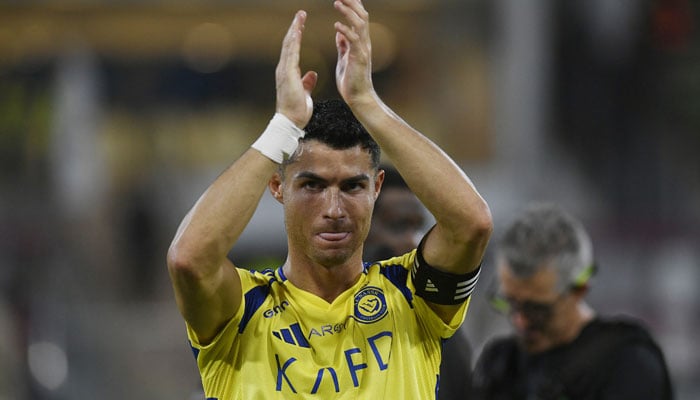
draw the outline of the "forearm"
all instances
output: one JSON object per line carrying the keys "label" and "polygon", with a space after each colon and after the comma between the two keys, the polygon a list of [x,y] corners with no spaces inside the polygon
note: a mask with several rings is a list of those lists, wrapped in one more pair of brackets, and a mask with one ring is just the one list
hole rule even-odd
{"label": "forearm", "polygon": [[221,328],[237,311],[242,301],[242,283],[237,271],[226,256],[251,219],[267,186],[281,162],[294,152],[303,133],[300,127],[306,124],[311,115],[312,104],[310,94],[316,83],[316,73],[310,71],[300,77],[298,62],[301,39],[306,13],[300,10],[295,15],[283,42],[280,60],[276,69],[276,112],[266,129],[245,153],[218,177],[198,200],[182,222],[168,252],[168,267],[179,308],[185,318],[203,343],[215,336]]}
{"label": "forearm", "polygon": [[465,273],[476,268],[479,264],[492,230],[492,219],[486,203],[460,168],[433,142],[411,127],[384,104],[375,92],[371,78],[371,49],[369,29],[369,15],[359,0],[336,0],[333,5],[345,16],[345,23],[335,23],[338,60],[336,67],[336,83],[339,92],[356,116],[391,160],[412,190],[434,216],[437,222],[436,227],[432,229],[423,245],[423,255],[428,263],[446,272],[455,273]]}
{"label": "forearm", "polygon": [[[492,221],[490,211],[487,204],[463,171],[448,155],[429,139],[411,127],[384,104],[375,94],[356,102],[352,105],[354,113],[372,135],[404,178],[411,189],[436,219],[437,225],[434,231],[446,243],[442,246],[429,248],[425,258],[450,272],[464,272],[477,266],[483,253],[492,229]],[[458,251],[443,252],[443,247],[457,246]],[[438,250],[442,254],[436,254],[433,249]]]}

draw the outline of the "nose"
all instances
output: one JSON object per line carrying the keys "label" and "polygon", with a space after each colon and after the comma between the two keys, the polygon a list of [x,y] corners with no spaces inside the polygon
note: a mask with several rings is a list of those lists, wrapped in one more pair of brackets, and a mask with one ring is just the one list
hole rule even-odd
{"label": "nose", "polygon": [[339,189],[331,187],[326,192],[326,198],[325,213],[326,217],[334,219],[339,219],[344,217],[345,215],[344,207],[343,207],[341,194]]}

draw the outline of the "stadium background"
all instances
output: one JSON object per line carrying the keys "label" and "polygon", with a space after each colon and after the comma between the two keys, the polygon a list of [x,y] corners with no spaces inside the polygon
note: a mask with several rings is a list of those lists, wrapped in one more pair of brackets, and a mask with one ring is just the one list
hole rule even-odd
{"label": "stadium background", "polygon": [[[198,399],[197,373],[167,278],[164,255],[181,217],[215,176],[248,146],[269,120],[274,108],[274,71],[282,36],[297,7],[309,12],[302,54],[302,68],[321,72],[316,97],[336,97],[333,79],[335,56],[332,23],[336,18],[329,1],[223,1],[27,0],[0,2],[0,399],[107,399]],[[491,206],[495,219],[494,241],[501,228],[526,201],[547,200],[559,201],[582,219],[592,232],[600,270],[589,297],[601,312],[629,314],[645,320],[666,352],[680,400],[697,398],[700,391],[700,357],[695,334],[700,326],[700,156],[700,46],[698,42],[698,0],[607,1],[603,0],[366,0],[373,24],[375,82],[381,97],[409,122],[439,143],[466,170]],[[267,195],[233,254],[241,266],[277,265],[286,250],[280,208]],[[489,252],[485,261],[485,274],[461,334],[467,334],[476,352],[491,335],[508,330],[506,322],[487,308],[483,296],[494,266]]]}

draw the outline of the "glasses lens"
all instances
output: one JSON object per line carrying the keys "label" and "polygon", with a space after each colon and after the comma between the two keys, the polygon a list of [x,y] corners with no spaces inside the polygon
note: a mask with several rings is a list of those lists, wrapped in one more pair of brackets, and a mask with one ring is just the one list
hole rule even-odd
{"label": "glasses lens", "polygon": [[500,295],[495,295],[490,298],[490,303],[493,309],[502,314],[506,315],[510,315],[516,312],[520,313],[525,318],[533,324],[541,324],[547,322],[552,316],[555,303],[543,303],[528,301],[521,302],[510,299]]}
{"label": "glasses lens", "polygon": [[551,317],[554,305],[554,303],[546,304],[547,303],[526,302],[522,302],[517,308],[523,315],[527,319],[534,323],[537,322],[542,323],[547,321]]}

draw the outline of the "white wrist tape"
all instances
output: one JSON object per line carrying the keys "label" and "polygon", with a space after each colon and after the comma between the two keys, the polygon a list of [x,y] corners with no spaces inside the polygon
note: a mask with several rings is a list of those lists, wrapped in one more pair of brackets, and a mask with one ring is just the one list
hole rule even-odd
{"label": "white wrist tape", "polygon": [[299,128],[290,120],[284,115],[276,112],[265,130],[257,140],[253,143],[251,147],[261,152],[261,153],[275,162],[280,164],[288,157],[292,155],[298,146],[298,140],[304,137],[305,131]]}

